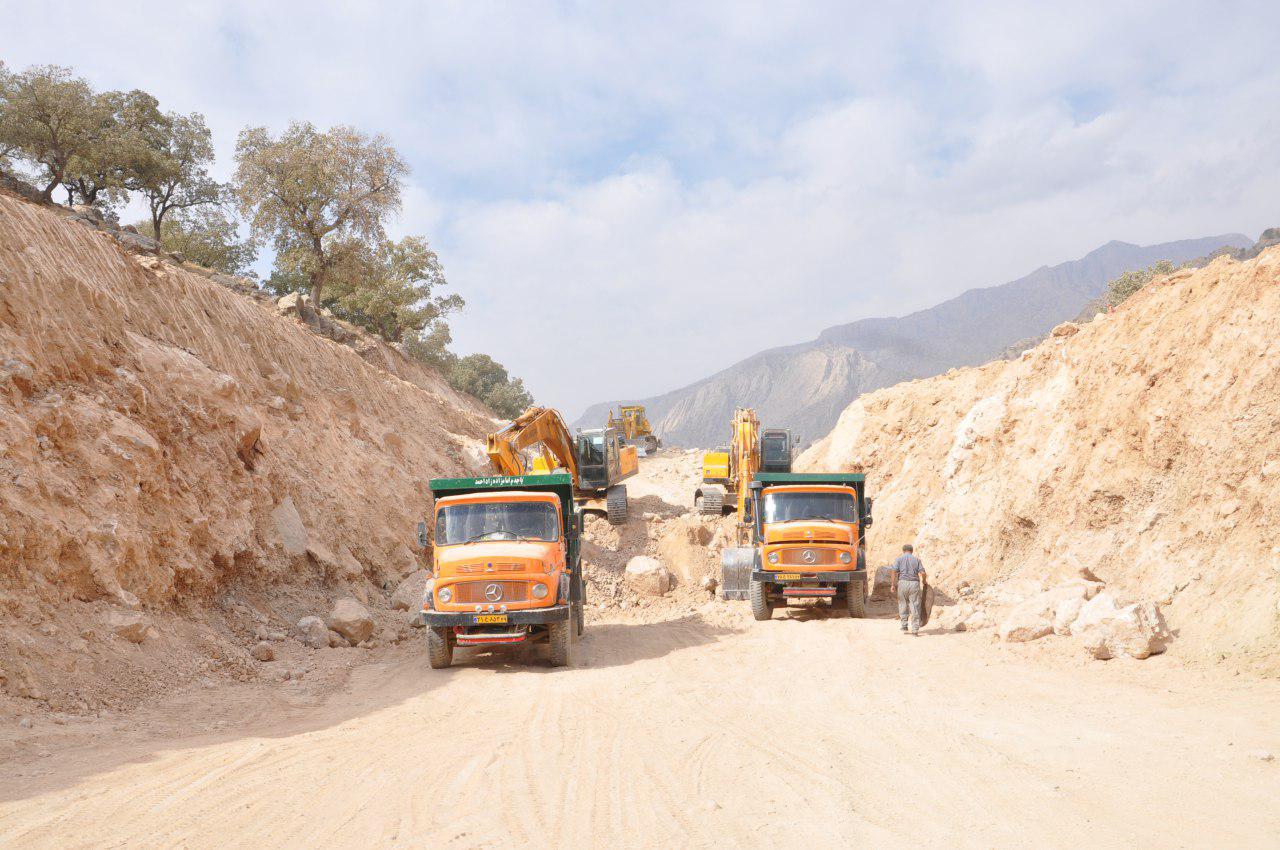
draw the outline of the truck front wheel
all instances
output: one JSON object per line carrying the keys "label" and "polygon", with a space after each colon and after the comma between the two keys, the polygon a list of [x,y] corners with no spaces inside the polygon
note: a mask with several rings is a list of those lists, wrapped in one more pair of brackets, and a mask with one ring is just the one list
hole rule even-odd
{"label": "truck front wheel", "polygon": [[571,662],[571,633],[574,627],[574,623],[572,613],[569,618],[563,621],[548,624],[549,640],[549,658],[551,667],[568,666]]}
{"label": "truck front wheel", "polygon": [[865,617],[866,611],[866,583],[864,579],[855,579],[848,584],[846,595],[847,609],[850,617],[860,619]]}
{"label": "truck front wheel", "polygon": [[749,599],[754,620],[765,621],[771,619],[773,606],[769,598],[767,584],[752,579],[749,586]]}
{"label": "truck front wheel", "polygon": [[448,628],[432,627],[427,630],[428,652],[430,666],[434,669],[443,669],[451,666],[453,651],[453,644]]}

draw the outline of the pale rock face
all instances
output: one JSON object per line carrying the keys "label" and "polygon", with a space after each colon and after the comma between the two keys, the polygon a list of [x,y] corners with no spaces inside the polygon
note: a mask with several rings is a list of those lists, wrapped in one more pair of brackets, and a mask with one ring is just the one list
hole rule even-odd
{"label": "pale rock face", "polygon": [[391,599],[391,607],[395,610],[415,611],[420,607],[424,589],[430,575],[427,570],[417,570],[405,578],[398,586]]}
{"label": "pale rock face", "polygon": [[134,612],[112,612],[108,618],[108,626],[114,634],[133,643],[141,643],[154,633],[154,629],[142,614]]}
{"label": "pale rock face", "polygon": [[1140,659],[1164,652],[1171,636],[1157,605],[1153,602],[1142,602],[1130,605],[1116,611],[1113,616],[1092,623],[1086,628],[1073,627],[1074,634],[1078,635],[1086,652],[1094,658],[1102,660],[1125,656]]}
{"label": "pale rock face", "polygon": [[328,628],[340,634],[352,645],[356,645],[371,637],[375,624],[367,608],[354,598],[345,597],[336,601],[325,622]]}
{"label": "pale rock face", "polygon": [[1053,621],[1053,630],[1055,634],[1065,636],[1070,635],[1072,626],[1086,601],[1083,597],[1071,597],[1060,601],[1055,609]]}
{"label": "pale rock face", "polygon": [[648,556],[636,556],[628,561],[624,576],[627,586],[637,593],[648,596],[662,596],[670,590],[672,585],[670,572],[656,559]]}

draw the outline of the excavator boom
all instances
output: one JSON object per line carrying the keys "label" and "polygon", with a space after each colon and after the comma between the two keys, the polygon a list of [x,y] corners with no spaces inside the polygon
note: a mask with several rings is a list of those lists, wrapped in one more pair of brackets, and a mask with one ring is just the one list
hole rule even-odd
{"label": "excavator boom", "polygon": [[531,407],[500,431],[490,434],[487,440],[487,452],[494,471],[502,475],[522,475],[527,472],[524,451],[536,446],[548,469],[562,468],[572,475],[575,482],[579,481],[578,459],[574,447],[574,440],[558,411],[543,407]]}

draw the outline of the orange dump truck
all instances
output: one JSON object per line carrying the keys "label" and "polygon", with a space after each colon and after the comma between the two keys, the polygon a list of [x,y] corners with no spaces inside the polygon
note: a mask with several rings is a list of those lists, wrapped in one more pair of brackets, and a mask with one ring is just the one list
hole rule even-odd
{"label": "orange dump truck", "polygon": [[425,589],[419,617],[427,632],[430,665],[434,668],[450,667],[455,647],[475,647],[546,642],[552,667],[570,664],[572,648],[584,629],[584,586],[580,547],[583,518],[574,501],[574,478],[566,474],[433,479],[429,486],[435,498],[434,541],[429,541],[425,522],[419,526],[420,545],[432,545],[434,572]]}
{"label": "orange dump truck", "polygon": [[722,595],[727,599],[749,600],[756,620],[769,620],[774,608],[805,598],[823,598],[834,606],[844,607],[853,618],[865,616],[867,585],[864,532],[871,524],[871,500],[865,497],[865,476],[860,473],[756,473],[750,483],[745,520],[751,531],[751,546],[726,549],[722,556]]}

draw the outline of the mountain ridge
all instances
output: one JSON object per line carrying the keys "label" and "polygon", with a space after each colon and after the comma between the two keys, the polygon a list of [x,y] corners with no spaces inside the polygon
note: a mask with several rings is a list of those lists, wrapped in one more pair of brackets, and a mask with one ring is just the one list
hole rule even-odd
{"label": "mountain ridge", "polygon": [[[1246,248],[1254,242],[1239,232],[1141,246],[1119,240],[1109,241],[1080,258],[1053,265],[1043,265],[1018,279],[994,286],[969,289],[934,306],[897,317],[866,318],[826,328],[813,339],[759,351],[704,378],[668,392],[640,399],[657,431],[669,445],[712,446],[724,441],[734,406],[755,406],[767,427],[789,427],[803,438],[828,433],[843,409],[860,394],[907,380],[932,376],[952,368],[976,365],[997,358],[1008,345],[1045,334],[1056,324],[1074,318],[1085,305],[1104,291],[1108,281],[1128,270],[1146,267],[1161,259],[1183,262],[1206,255],[1224,246]],[[591,405],[574,423],[576,427],[599,427],[618,400]]]}

